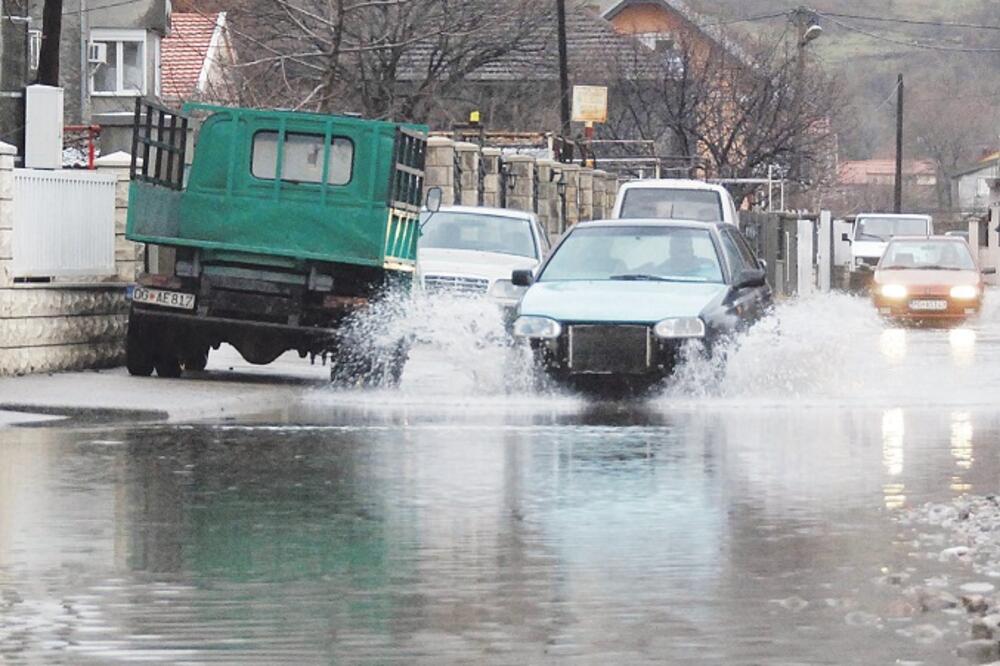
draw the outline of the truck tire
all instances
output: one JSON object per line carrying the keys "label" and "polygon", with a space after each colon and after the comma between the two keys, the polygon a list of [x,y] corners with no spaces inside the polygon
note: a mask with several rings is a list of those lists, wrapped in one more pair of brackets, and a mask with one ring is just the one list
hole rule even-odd
{"label": "truck tire", "polygon": [[127,329],[126,342],[126,367],[130,375],[135,376],[148,377],[152,375],[154,368],[154,359],[153,354],[146,341],[142,339],[141,334],[137,327],[130,324]]}
{"label": "truck tire", "polygon": [[200,349],[190,350],[185,355],[183,361],[183,366],[184,370],[199,372],[204,371],[207,366],[209,356],[209,352],[208,348]]}
{"label": "truck tire", "polygon": [[182,374],[182,370],[181,363],[178,357],[171,354],[158,356],[155,361],[155,368],[158,376],[162,378],[179,378]]}

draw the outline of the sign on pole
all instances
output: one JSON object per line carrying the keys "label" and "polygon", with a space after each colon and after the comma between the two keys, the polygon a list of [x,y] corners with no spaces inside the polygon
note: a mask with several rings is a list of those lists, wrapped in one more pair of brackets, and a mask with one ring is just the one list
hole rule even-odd
{"label": "sign on pole", "polygon": [[607,122],[608,90],[605,86],[591,86],[575,85],[573,89],[573,97],[572,120],[576,122],[593,123],[603,123]]}

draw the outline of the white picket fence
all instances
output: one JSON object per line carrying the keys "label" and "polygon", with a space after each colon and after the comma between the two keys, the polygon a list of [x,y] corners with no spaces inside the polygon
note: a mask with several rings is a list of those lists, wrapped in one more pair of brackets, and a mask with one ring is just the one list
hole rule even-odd
{"label": "white picket fence", "polygon": [[13,208],[12,267],[15,278],[80,277],[99,277],[115,275],[115,208],[116,178],[112,175],[91,171],[14,169]]}

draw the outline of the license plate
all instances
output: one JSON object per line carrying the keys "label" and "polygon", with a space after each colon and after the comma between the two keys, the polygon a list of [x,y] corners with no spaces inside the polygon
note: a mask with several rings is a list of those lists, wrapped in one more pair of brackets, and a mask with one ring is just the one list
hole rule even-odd
{"label": "license plate", "polygon": [[134,302],[160,306],[177,309],[189,310],[193,310],[195,306],[195,295],[185,293],[159,290],[136,286],[132,296]]}
{"label": "license plate", "polygon": [[909,306],[911,310],[932,311],[942,311],[947,309],[947,301],[935,299],[936,300],[912,300]]}

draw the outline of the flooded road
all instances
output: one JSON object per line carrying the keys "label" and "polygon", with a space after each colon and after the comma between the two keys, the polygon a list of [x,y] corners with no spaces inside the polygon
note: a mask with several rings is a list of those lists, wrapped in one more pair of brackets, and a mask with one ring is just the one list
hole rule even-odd
{"label": "flooded road", "polygon": [[1000,316],[988,307],[980,321],[956,330],[906,330],[886,327],[862,300],[828,295],[786,306],[715,363],[695,358],[663,392],[643,401],[602,403],[575,396],[504,392],[503,351],[486,343],[490,322],[478,313],[447,329],[422,331],[438,344],[419,348],[397,393],[335,392],[319,385],[302,400],[250,419],[188,425],[43,424],[0,431],[0,662],[33,664],[202,663],[420,663],[933,664],[968,663],[955,654],[970,637],[970,615],[961,604],[928,604],[927,589],[960,596],[963,584],[1000,583],[1000,574],[938,556],[954,544],[952,534],[902,519],[910,509],[968,494],[995,494],[1000,476]]}

